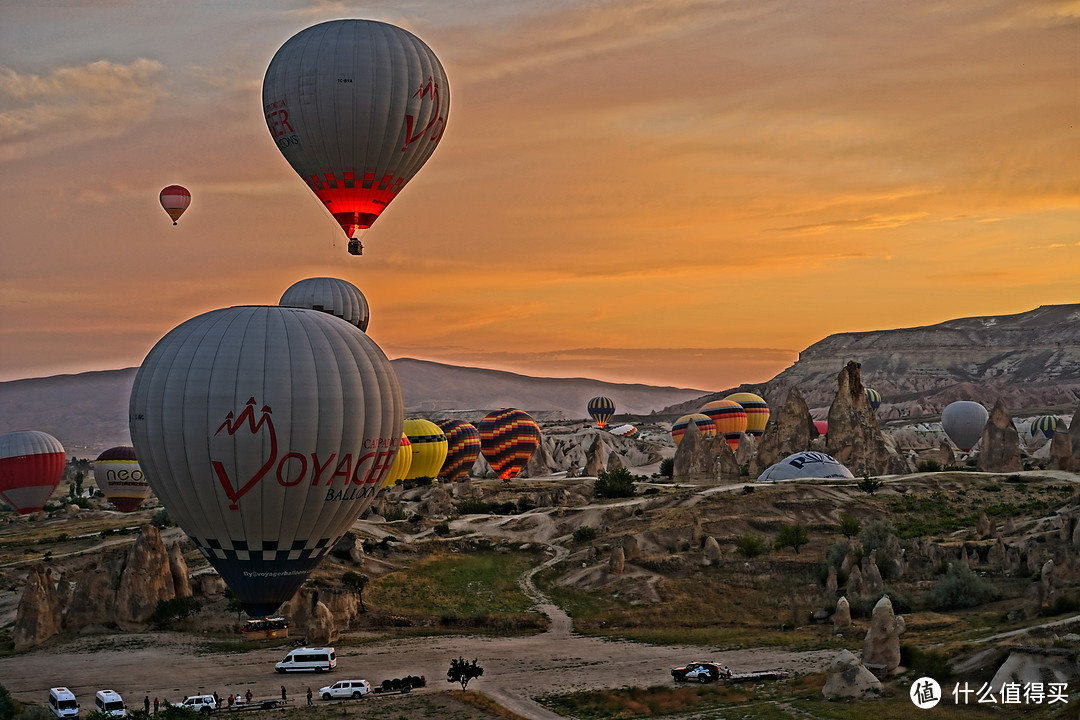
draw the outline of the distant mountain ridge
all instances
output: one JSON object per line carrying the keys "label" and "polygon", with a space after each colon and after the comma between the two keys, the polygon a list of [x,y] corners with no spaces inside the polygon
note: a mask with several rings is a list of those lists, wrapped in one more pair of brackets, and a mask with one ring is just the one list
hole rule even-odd
{"label": "distant mountain ridge", "polygon": [[[606,382],[582,378],[540,378],[502,371],[456,366],[402,357],[391,361],[401,383],[407,415],[434,415],[464,411],[481,418],[487,411],[503,407],[517,407],[537,414],[539,418],[587,418],[585,406],[590,398],[602,394],[615,400],[618,413],[647,414],[665,406],[705,394],[704,390]],[[112,446],[129,444],[128,403],[137,368],[114,370],[0,382],[0,433],[34,428],[52,434],[62,443],[70,456],[93,457]]]}
{"label": "distant mountain ridge", "polygon": [[[801,351],[797,362],[766,383],[745,388],[762,395],[773,408],[784,403],[792,387],[798,387],[811,408],[828,408],[836,394],[837,376],[848,361],[860,362],[863,384],[878,391],[883,398],[879,419],[913,419],[937,416],[947,404],[956,400],[975,400],[990,408],[1001,397],[1014,416],[1048,412],[1072,413],[1080,398],[1080,304],[1042,306],[1019,314],[961,318],[921,327],[833,334]],[[670,413],[682,411],[693,403],[665,409]],[[732,391],[708,396],[720,398]]]}

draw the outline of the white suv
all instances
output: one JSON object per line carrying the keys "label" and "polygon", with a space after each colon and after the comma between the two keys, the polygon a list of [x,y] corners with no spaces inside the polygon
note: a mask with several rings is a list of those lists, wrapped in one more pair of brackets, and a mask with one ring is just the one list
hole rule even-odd
{"label": "white suv", "polygon": [[319,696],[324,700],[329,700],[333,698],[359,698],[371,692],[371,687],[367,680],[347,680],[340,681],[328,687],[324,687],[319,690]]}
{"label": "white suv", "polygon": [[217,703],[212,695],[200,695],[196,696],[190,696],[184,699],[182,703],[182,707],[205,715],[208,715],[217,710]]}

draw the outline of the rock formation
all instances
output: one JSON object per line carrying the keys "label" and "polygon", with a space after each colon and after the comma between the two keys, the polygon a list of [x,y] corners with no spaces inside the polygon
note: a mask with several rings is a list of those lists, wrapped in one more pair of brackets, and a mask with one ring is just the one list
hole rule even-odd
{"label": "rock formation", "polygon": [[825,698],[829,700],[846,699],[856,699],[860,700],[878,697],[882,690],[881,682],[848,650],[843,650],[831,661],[826,682],[822,692]]}
{"label": "rock formation", "polygon": [[113,607],[115,624],[123,630],[143,630],[149,622],[159,601],[166,601],[177,597],[168,553],[157,528],[151,525],[145,525],[140,528],[140,535],[128,553],[116,587],[115,601]]}
{"label": "rock formation", "polygon": [[809,449],[811,440],[818,435],[807,405],[800,390],[796,387],[792,387],[784,404],[779,411],[770,417],[765,430],[758,442],[757,453],[750,461],[750,476],[756,478],[769,467],[789,455]]}
{"label": "rock formation", "polygon": [[851,612],[849,602],[845,595],[838,599],[833,619],[835,631],[840,632],[851,627]]}
{"label": "rock formation", "polygon": [[902,616],[895,616],[892,604],[886,594],[878,601],[873,610],[869,628],[864,643],[862,657],[863,664],[879,677],[884,677],[896,670],[900,661],[900,647],[899,636],[904,630],[905,624]]}
{"label": "rock formation", "polygon": [[985,511],[981,511],[976,526],[976,532],[979,538],[986,538],[991,536],[993,528],[988,516]]}
{"label": "rock formation", "polygon": [[739,471],[734,453],[723,437],[703,437],[695,423],[690,423],[675,453],[673,460],[673,479],[685,481],[699,481],[706,480],[717,481],[723,479],[738,479]]}
{"label": "rock formation", "polygon": [[627,467],[622,455],[613,450],[608,456],[606,465],[608,472]]}
{"label": "rock formation", "polygon": [[1047,683],[1071,684],[1077,677],[1077,650],[1043,648],[1035,646],[1021,646],[1011,648],[1010,655],[997,671],[990,683],[991,691],[999,698],[1004,683],[1014,683],[1024,687],[1034,683],[1041,684],[1045,689]]}
{"label": "rock formation", "polygon": [[628,561],[632,562],[641,559],[641,554],[640,545],[638,539],[635,535],[627,535],[622,538],[621,544],[624,552],[624,558]]}
{"label": "rock formation", "polygon": [[624,572],[625,566],[625,557],[624,552],[621,546],[617,546],[611,552],[609,558],[609,571],[613,574],[620,575]]}
{"label": "rock formation", "polygon": [[547,444],[542,436],[541,440],[527,463],[522,476],[530,478],[544,477],[551,474],[554,464]]}
{"label": "rock formation", "polygon": [[15,622],[12,632],[15,652],[21,652],[42,644],[60,633],[62,621],[62,610],[52,578],[51,569],[39,566],[30,569],[17,609]]}
{"label": "rock formation", "polygon": [[977,463],[979,470],[986,472],[1016,472],[1022,469],[1019,446],[1019,436],[1008,410],[1000,397],[995,404],[983,431]]}
{"label": "rock formation", "polygon": [[828,422],[827,453],[844,465],[857,477],[865,475],[902,474],[911,470],[906,460],[896,451],[895,444],[881,432],[876,413],[871,408],[862,384],[859,364],[851,360],[837,376],[838,391],[829,411]]}
{"label": "rock formation", "polygon": [[193,593],[190,583],[187,565],[182,553],[179,543],[174,543],[169,550],[169,565],[174,587],[175,597],[191,597]]}
{"label": "rock formation", "polygon": [[705,541],[703,548],[703,560],[702,564],[707,566],[717,564],[722,558],[722,553],[718,541],[712,536],[708,536]]}
{"label": "rock formation", "polygon": [[596,431],[594,435],[594,439],[592,444],[587,452],[582,477],[598,477],[600,473],[605,470],[604,464],[606,453],[604,434],[602,431]]}
{"label": "rock formation", "polygon": [[1050,443],[1048,462],[1048,468],[1053,470],[1070,471],[1075,471],[1078,466],[1074,464],[1073,455],[1073,446],[1070,432],[1056,431],[1053,436]]}

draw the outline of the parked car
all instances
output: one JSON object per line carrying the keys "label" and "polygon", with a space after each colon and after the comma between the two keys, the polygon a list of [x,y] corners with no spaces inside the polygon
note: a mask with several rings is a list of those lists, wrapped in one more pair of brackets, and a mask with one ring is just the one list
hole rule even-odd
{"label": "parked car", "polygon": [[671,674],[676,682],[692,682],[707,683],[732,676],[730,670],[725,666],[716,662],[702,661],[690,662],[685,666],[672,669]]}
{"label": "parked car", "polygon": [[189,696],[184,699],[181,706],[185,708],[204,715],[209,715],[217,709],[217,704],[213,695],[198,695],[194,696]]}
{"label": "parked car", "polygon": [[320,688],[319,695],[323,700],[330,700],[334,698],[359,698],[371,692],[371,687],[367,680],[343,680],[335,683],[331,686]]}

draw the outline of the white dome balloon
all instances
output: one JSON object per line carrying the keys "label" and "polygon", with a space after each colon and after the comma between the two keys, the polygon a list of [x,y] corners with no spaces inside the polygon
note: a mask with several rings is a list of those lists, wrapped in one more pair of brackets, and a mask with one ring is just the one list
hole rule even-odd
{"label": "white dome balloon", "polygon": [[343,319],[366,333],[369,320],[369,306],[363,293],[353,284],[341,279],[325,277],[315,277],[298,281],[286,290],[279,301],[279,306],[305,308],[322,311]]}
{"label": "white dome balloon", "polygon": [[829,455],[818,452],[805,451],[790,455],[766,469],[757,479],[761,482],[773,482],[796,479],[817,478],[841,478],[854,479],[852,473],[841,463]]}

